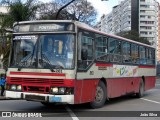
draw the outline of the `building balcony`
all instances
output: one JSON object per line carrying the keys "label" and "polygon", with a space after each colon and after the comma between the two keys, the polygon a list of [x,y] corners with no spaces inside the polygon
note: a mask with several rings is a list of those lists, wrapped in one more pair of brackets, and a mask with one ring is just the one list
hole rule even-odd
{"label": "building balcony", "polygon": [[156,12],[144,12],[146,13],[140,12],[139,15],[152,16],[157,16]]}
{"label": "building balcony", "polygon": [[142,1],[138,4],[143,5],[153,5],[151,6],[155,5],[155,2],[142,2]]}
{"label": "building balcony", "polygon": [[144,26],[148,27],[146,26],[151,27],[155,27],[156,25],[155,24],[151,24],[139,23],[139,26]]}
{"label": "building balcony", "polygon": [[155,29],[148,29],[140,28],[139,32],[140,31],[149,32],[155,32]]}
{"label": "building balcony", "polygon": [[150,8],[140,7],[139,11],[140,10],[144,10],[151,11],[156,11],[156,10],[155,6],[154,8]]}
{"label": "building balcony", "polygon": [[144,34],[140,34],[140,37],[147,37],[145,38],[150,37],[155,37],[155,35],[151,34],[153,35]]}
{"label": "building balcony", "polygon": [[155,18],[149,18],[145,17],[147,18],[141,18],[138,20],[143,21],[157,21],[157,19]]}

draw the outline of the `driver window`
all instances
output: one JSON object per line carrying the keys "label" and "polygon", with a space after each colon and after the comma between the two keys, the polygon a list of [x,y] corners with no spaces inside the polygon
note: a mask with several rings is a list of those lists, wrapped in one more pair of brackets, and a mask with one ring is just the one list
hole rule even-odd
{"label": "driver window", "polygon": [[78,68],[79,70],[83,70],[88,69],[86,68],[90,65],[94,58],[94,54],[93,50],[94,46],[93,42],[93,38],[89,36],[83,35],[81,37],[81,44],[80,42],[81,46],[81,50],[80,48],[79,52],[81,55],[81,60],[78,61]]}

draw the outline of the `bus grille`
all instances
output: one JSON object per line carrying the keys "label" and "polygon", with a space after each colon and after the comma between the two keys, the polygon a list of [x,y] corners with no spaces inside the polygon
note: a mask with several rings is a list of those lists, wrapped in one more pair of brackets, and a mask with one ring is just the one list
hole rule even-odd
{"label": "bus grille", "polygon": [[45,97],[43,96],[31,95],[25,95],[25,99],[30,100],[36,100],[41,101],[45,101]]}
{"label": "bus grille", "polygon": [[41,93],[49,93],[49,87],[45,86],[34,86],[25,85],[21,86],[23,87],[23,89],[24,92],[28,92]]}
{"label": "bus grille", "polygon": [[57,85],[64,85],[64,80],[62,79],[52,79],[38,78],[17,78],[15,77],[13,78],[14,77],[10,78],[9,82],[11,83],[26,84],[42,84]]}

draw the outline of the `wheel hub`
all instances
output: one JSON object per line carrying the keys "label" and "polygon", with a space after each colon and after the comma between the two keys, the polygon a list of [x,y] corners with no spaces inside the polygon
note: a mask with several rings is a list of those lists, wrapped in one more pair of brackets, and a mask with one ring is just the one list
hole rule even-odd
{"label": "wheel hub", "polygon": [[95,102],[99,103],[100,102],[101,102],[104,96],[104,94],[103,90],[99,85],[96,90]]}

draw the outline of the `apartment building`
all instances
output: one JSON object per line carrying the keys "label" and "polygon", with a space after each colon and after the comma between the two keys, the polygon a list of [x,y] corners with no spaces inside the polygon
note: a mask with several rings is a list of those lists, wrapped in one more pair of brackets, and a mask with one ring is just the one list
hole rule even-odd
{"label": "apartment building", "polygon": [[[106,32],[110,34],[116,34],[120,32],[125,31],[133,30],[139,32],[140,36],[147,39],[151,44],[153,46],[157,48],[157,59],[158,57],[158,50],[160,50],[160,48],[158,48],[158,6],[159,5],[157,1],[158,0],[123,0],[117,5],[113,7],[111,12],[108,14],[103,16],[103,19],[100,20],[101,26],[102,27],[98,29],[105,32]],[[160,56],[159,59],[160,61]],[[106,24],[103,24],[104,23]]]}

